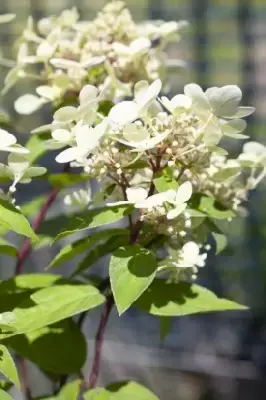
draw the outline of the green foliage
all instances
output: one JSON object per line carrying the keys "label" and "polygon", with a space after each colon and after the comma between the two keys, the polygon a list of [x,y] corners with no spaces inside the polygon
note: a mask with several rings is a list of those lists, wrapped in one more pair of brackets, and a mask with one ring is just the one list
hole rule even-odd
{"label": "green foliage", "polygon": [[3,224],[5,228],[7,228],[19,234],[30,238],[34,240],[38,240],[36,236],[29,223],[22,213],[18,210],[6,200],[0,199],[0,224]]}
{"label": "green foliage", "polygon": [[[102,231],[93,233],[89,236],[81,239],[62,248],[61,250],[51,262],[47,268],[58,267],[64,263],[71,260],[79,254],[87,250],[95,243],[99,241],[102,241],[110,237],[117,236],[123,236],[128,237],[128,230],[124,229],[109,229]],[[83,270],[83,268],[80,269]]]}
{"label": "green foliage", "polygon": [[124,235],[125,234],[121,235],[116,235],[107,240],[106,242],[97,246],[91,250],[85,258],[80,262],[75,270],[72,275],[72,276],[76,276],[84,271],[90,267],[97,261],[103,257],[113,252],[119,247],[128,243],[129,239],[128,238],[128,234]]}
{"label": "green foliage", "polygon": [[11,396],[12,395],[10,395],[1,389],[0,390],[0,396],[1,400],[13,400]]}
{"label": "green foliage", "polygon": [[151,314],[161,316],[181,316],[202,313],[221,311],[240,310],[245,310],[247,307],[238,303],[224,299],[220,299],[213,293],[207,289],[201,286],[184,282],[176,283],[170,283],[162,279],[155,279],[148,289],[134,304],[135,307]]}
{"label": "green foliage", "polygon": [[6,240],[2,238],[0,238],[0,254],[4,254],[12,257],[16,257],[17,255],[17,248],[12,244]]}
{"label": "green foliage", "polygon": [[23,335],[19,335],[13,336],[4,340],[4,343],[13,349],[16,353],[38,365],[41,369],[58,374],[70,374],[79,372],[86,360],[86,341],[82,333],[76,323],[70,319],[66,319],[50,326],[45,326],[39,329],[27,332]]}
{"label": "green foliage", "polygon": [[216,255],[220,253],[227,247],[228,241],[225,235],[221,233],[213,232],[212,231],[212,235],[216,243]]}
{"label": "green foliage", "polygon": [[16,385],[19,390],[20,390],[20,383],[15,364],[8,350],[4,345],[0,344],[0,372],[9,380]]}
{"label": "green foliage", "polygon": [[209,217],[211,218],[223,220],[224,219],[230,219],[234,217],[235,213],[231,210],[225,207],[217,201],[214,197],[197,194],[193,196],[192,204],[195,209],[204,213]]}
{"label": "green foliage", "polygon": [[173,176],[173,171],[169,168],[165,168],[157,174],[155,179],[153,179],[154,184],[158,192],[162,192],[173,189],[173,190],[177,190],[178,186],[179,186],[177,181]]}
{"label": "green foliage", "polygon": [[[95,287],[88,285],[55,285],[50,287],[44,288],[32,294],[24,301],[14,308],[13,312],[15,319],[13,326],[16,331],[16,334],[20,334],[32,331],[57,322],[74,315],[93,308],[96,307],[104,302],[104,298]],[[3,338],[12,335],[12,334],[4,334],[0,335]]]}
{"label": "green foliage", "polygon": [[74,233],[89,229],[98,227],[104,225],[108,225],[118,221],[122,219],[126,216],[132,212],[132,206],[123,205],[121,206],[117,206],[110,208],[109,207],[97,208],[86,212],[80,217],[73,217],[64,231],[59,234],[55,239],[55,242],[65,237]]}
{"label": "green foliage", "polygon": [[16,306],[24,300],[28,298],[32,293],[39,289],[51,286],[62,279],[61,275],[43,274],[27,274],[23,275],[20,275],[0,283],[0,312],[12,311]]}
{"label": "green foliage", "polygon": [[106,389],[102,388],[97,388],[90,390],[84,394],[84,400],[124,400],[128,399],[128,400],[132,399],[137,400],[159,400],[158,397],[149,390],[143,386],[135,382],[131,381],[127,381],[123,382],[119,382],[109,385]]}
{"label": "green foliage", "polygon": [[109,270],[112,290],[117,307],[120,315],[127,310],[130,306],[149,286],[155,277],[157,265],[155,257],[149,250],[137,245],[122,247],[114,252],[111,258]]}
{"label": "green foliage", "polygon": [[65,188],[67,187],[76,185],[85,181],[87,181],[88,177],[87,174],[83,173],[58,173],[56,174],[49,174],[47,178],[50,183],[54,186],[56,186],[60,188]]}

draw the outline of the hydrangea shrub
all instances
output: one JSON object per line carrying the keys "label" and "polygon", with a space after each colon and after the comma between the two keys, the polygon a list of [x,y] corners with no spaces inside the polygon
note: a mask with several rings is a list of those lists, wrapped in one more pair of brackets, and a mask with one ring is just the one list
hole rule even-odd
{"label": "hydrangea shrub", "polygon": [[[7,391],[13,384],[30,399],[30,388],[25,377],[25,360],[30,360],[55,382],[55,392],[46,394],[43,398],[58,399],[77,399],[81,393],[84,399],[158,399],[156,395],[136,382],[128,381],[97,389],[103,338],[109,315],[114,308],[121,315],[130,307],[164,318],[193,314],[231,310],[246,310],[246,306],[231,300],[219,298],[206,288],[195,283],[210,251],[222,251],[227,244],[221,222],[234,223],[234,217],[247,216],[245,208],[249,191],[255,188],[266,174],[266,148],[245,136],[246,117],[254,112],[254,107],[241,105],[242,92],[237,86],[211,87],[205,91],[195,83],[186,85],[183,92],[169,97],[166,90],[168,60],[165,50],[169,41],[180,39],[180,32],[187,22],[150,22],[136,24],[122,1],[112,1],[91,21],[82,21],[76,9],[66,10],[58,17],[54,16],[35,22],[31,16],[18,42],[17,60],[5,78],[4,94],[21,80],[30,80],[36,85],[35,93],[27,93],[15,100],[14,109],[22,115],[32,115],[44,106],[50,109],[50,124],[33,128],[32,135],[24,146],[18,144],[15,135],[0,129],[0,151],[6,153],[5,163],[0,164],[0,176],[6,187],[0,194],[0,253],[15,259],[15,277],[0,283],[0,330],[1,347],[0,370],[7,379],[1,383],[1,399],[12,399]],[[83,369],[87,352],[82,324],[88,312],[97,307],[103,308],[96,337],[95,352],[90,372]],[[23,269],[31,252],[46,246],[61,248],[42,273],[26,274]],[[33,196],[29,203],[19,204],[15,196],[22,184],[28,184],[37,179],[45,179],[53,186],[46,198]],[[54,173],[35,163],[48,151],[57,163],[62,165],[61,173]],[[90,267],[105,255],[110,255],[108,275],[90,275]],[[244,141],[242,152],[234,159],[226,152],[224,139]],[[62,215],[46,219],[50,207],[57,202],[62,205]],[[5,235],[10,231],[20,236],[20,247],[7,240]],[[10,14],[0,16],[0,23],[9,22],[15,17]],[[72,264],[71,275],[64,274],[64,263]],[[20,375],[10,353],[19,357]],[[214,249],[208,244],[211,236],[216,244]],[[91,189],[91,182],[97,183],[97,191]],[[60,266],[63,276],[57,273]]]}

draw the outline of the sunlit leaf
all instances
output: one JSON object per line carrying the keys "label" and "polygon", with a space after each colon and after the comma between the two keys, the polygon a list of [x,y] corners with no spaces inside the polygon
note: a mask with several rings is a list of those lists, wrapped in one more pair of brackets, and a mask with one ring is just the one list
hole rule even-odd
{"label": "sunlit leaf", "polygon": [[143,248],[138,245],[122,247],[113,253],[110,263],[109,270],[112,292],[113,292],[115,301],[120,315],[129,308],[132,303],[144,292],[154,279],[157,267],[157,263],[154,255],[147,249]]}
{"label": "sunlit leaf", "polygon": [[155,279],[148,289],[144,293],[134,304],[135,307],[151,314],[161,316],[181,316],[200,313],[204,313],[220,311],[239,310],[246,310],[247,307],[226,299],[219,298],[212,292],[201,286],[184,282],[176,283],[172,283],[162,279]]}

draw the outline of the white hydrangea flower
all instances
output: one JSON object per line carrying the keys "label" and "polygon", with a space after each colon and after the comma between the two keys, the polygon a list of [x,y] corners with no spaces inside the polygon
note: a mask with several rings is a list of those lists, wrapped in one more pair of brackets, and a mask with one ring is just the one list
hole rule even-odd
{"label": "white hydrangea flower", "polygon": [[15,136],[2,129],[0,129],[0,151],[8,152],[13,153],[28,154],[29,152],[29,150],[21,146],[16,144],[17,142],[17,140]]}
{"label": "white hydrangea flower", "polygon": [[176,267],[181,268],[186,268],[203,267],[205,264],[207,257],[207,253],[200,254],[200,248],[198,244],[192,241],[190,241],[185,244],[182,248],[179,254],[179,258],[177,262],[176,263],[173,259],[173,265],[174,263]]}
{"label": "white hydrangea flower", "polygon": [[81,189],[83,188],[72,191],[72,192],[65,195],[63,199],[64,205],[68,207],[69,208],[76,208],[83,209],[88,206],[91,201],[91,191],[88,189]]}
{"label": "white hydrangea flower", "polygon": [[238,139],[244,139],[248,137],[240,133],[246,128],[246,121],[238,119],[247,116],[254,112],[254,108],[250,107],[238,107],[242,97],[241,89],[234,85],[228,85],[220,88],[216,87],[209,88],[205,93],[199,85],[193,83],[185,86],[184,91],[185,95],[189,97],[192,101],[192,107],[193,111],[200,120],[203,125],[203,134],[204,140],[207,145],[214,145],[218,144],[223,135]]}
{"label": "white hydrangea flower", "polygon": [[146,52],[150,49],[151,45],[151,41],[148,39],[144,37],[140,37],[131,42],[128,46],[123,44],[119,42],[114,42],[112,46],[114,51],[119,55],[126,57],[135,58],[139,55]]}
{"label": "white hydrangea flower", "polygon": [[158,96],[162,87],[162,82],[158,79],[150,85],[146,81],[142,81],[135,85],[134,92],[135,94],[134,101],[123,101],[114,106],[110,111],[109,115],[109,119],[114,123],[120,126],[124,126],[142,117],[146,113],[148,109]]}
{"label": "white hydrangea flower", "polygon": [[94,128],[87,125],[79,124],[74,128],[74,132],[76,145],[67,149],[63,151],[55,158],[58,163],[68,163],[68,162],[84,160],[90,153],[99,143],[101,139],[104,135],[106,131],[107,127],[107,121],[105,120]]}
{"label": "white hydrangea flower", "polygon": [[46,168],[37,166],[30,166],[30,162],[28,160],[24,155],[20,154],[10,154],[8,157],[8,165],[0,164],[0,176],[13,180],[13,182],[9,189],[10,194],[15,191],[15,188],[18,182],[23,183],[31,183],[32,178],[40,176],[46,173]]}
{"label": "white hydrangea flower", "polygon": [[172,190],[168,191],[168,197],[167,201],[175,207],[167,213],[167,219],[172,220],[170,219],[174,219],[178,216],[186,209],[187,205],[187,201],[191,198],[192,194],[192,184],[188,181],[184,183],[177,189],[177,191]]}
{"label": "white hydrangea flower", "polygon": [[243,165],[252,167],[257,165],[266,166],[266,147],[262,144],[257,142],[251,141],[246,143],[245,143],[243,147],[243,153],[240,154],[238,158]]}
{"label": "white hydrangea flower", "polygon": [[161,98],[161,102],[166,109],[170,112],[174,114],[177,114],[186,111],[190,109],[192,105],[192,101],[190,97],[187,96],[182,94],[179,94],[175,96],[170,100],[164,96]]}

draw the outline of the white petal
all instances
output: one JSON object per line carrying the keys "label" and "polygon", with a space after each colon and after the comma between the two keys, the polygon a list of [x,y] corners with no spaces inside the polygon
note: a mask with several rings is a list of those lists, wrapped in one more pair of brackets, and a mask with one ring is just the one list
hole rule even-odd
{"label": "white petal", "polygon": [[58,155],[55,160],[59,163],[67,163],[75,160],[80,157],[80,149],[77,147],[72,147],[65,150]]}
{"label": "white petal", "polygon": [[95,100],[98,94],[98,90],[95,86],[91,85],[87,85],[83,87],[83,88],[80,92],[79,97],[79,101],[81,106],[91,101]]}
{"label": "white petal", "polygon": [[163,105],[169,112],[173,112],[174,110],[174,108],[171,102],[167,97],[163,96],[162,96],[160,100]]}
{"label": "white petal", "polygon": [[15,145],[13,146],[9,146],[2,148],[0,146],[0,150],[13,153],[22,154],[29,154],[30,152],[29,150],[19,145]]}
{"label": "white petal", "polygon": [[149,85],[148,81],[143,80],[138,82],[137,82],[134,87],[134,95],[135,101],[136,101],[138,105],[139,103],[140,105],[141,101],[145,95],[148,91],[149,87]]}
{"label": "white petal", "polygon": [[57,68],[67,69],[74,68],[81,68],[81,64],[75,61],[61,58],[52,58],[50,61],[51,65],[52,65]]}
{"label": "white petal", "polygon": [[10,154],[8,158],[8,165],[14,174],[15,175],[23,175],[23,174],[27,169],[29,166],[29,162],[26,157],[23,156],[18,154]]}
{"label": "white petal", "polygon": [[87,68],[100,65],[105,61],[106,57],[103,55],[104,56],[100,56],[90,57],[82,61],[82,63],[81,63],[83,68]]}
{"label": "white petal", "polygon": [[170,210],[167,214],[167,219],[170,220],[177,218],[186,208],[186,203],[182,203],[184,204],[180,204],[172,210]]}
{"label": "white petal", "polygon": [[192,186],[191,182],[188,181],[184,183],[177,189],[176,198],[176,202],[180,203],[184,203],[188,201],[191,197],[192,193]]}
{"label": "white petal", "polygon": [[194,106],[197,108],[206,110],[210,109],[210,105],[206,95],[205,94],[200,86],[194,83],[185,86],[184,91],[185,95],[191,98]]}
{"label": "white petal", "polygon": [[126,125],[123,132],[123,135],[126,140],[136,142],[140,142],[149,138],[151,136],[150,135],[148,131],[145,127],[136,125],[137,124],[131,123],[133,124]]}
{"label": "white petal", "polygon": [[126,191],[127,197],[129,202],[131,203],[135,203],[146,199],[148,194],[147,189],[134,187],[132,188],[128,188]]}
{"label": "white petal", "polygon": [[[247,124],[244,120],[240,119],[233,119],[235,120],[228,121],[221,123],[222,130],[224,135],[237,138],[239,137],[239,133],[245,130]],[[249,136],[243,135],[242,134],[243,138],[247,138]]]}
{"label": "white petal", "polygon": [[52,45],[46,41],[43,41],[38,47],[36,53],[38,57],[45,58],[49,58],[54,54],[56,47],[55,45]]}
{"label": "white petal", "polygon": [[138,108],[136,103],[132,101],[124,101],[116,105],[110,110],[109,117],[111,121],[120,125],[125,125],[139,118]]}
{"label": "white petal", "polygon": [[260,143],[252,141],[245,143],[243,147],[243,152],[245,153],[257,155],[259,156],[263,154],[266,154],[266,147]]}
{"label": "white petal", "polygon": [[172,98],[171,103],[173,107],[173,109],[179,108],[183,108],[188,109],[191,107],[192,103],[192,102],[191,98],[187,96],[182,94],[178,94]]}
{"label": "white petal", "polygon": [[199,247],[196,243],[191,241],[192,242],[188,242],[183,246],[182,250],[184,259],[184,261],[188,260],[188,262],[193,262],[191,263],[196,264],[198,257],[200,252]]}
{"label": "white petal", "polygon": [[94,139],[93,130],[94,129],[86,125],[77,125],[74,130],[76,140],[78,147],[83,148],[81,147],[86,147],[86,148],[90,147],[91,143],[93,146],[93,144],[98,141]]}
{"label": "white petal", "polygon": [[42,107],[46,102],[45,100],[41,98],[31,94],[25,94],[17,99],[14,104],[14,107],[17,113],[23,115],[29,115],[33,113]]}
{"label": "white petal", "polygon": [[65,129],[57,129],[53,131],[51,135],[52,135],[53,139],[59,142],[66,143],[67,143],[72,139],[72,135],[71,132]]}
{"label": "white petal", "polygon": [[134,53],[137,53],[145,51],[149,49],[151,45],[151,44],[150,40],[144,37],[141,37],[131,42],[130,46],[130,50]]}
{"label": "white petal", "polygon": [[43,97],[51,101],[52,101],[60,96],[61,91],[58,88],[44,85],[43,85],[36,88],[36,93],[41,97]]}
{"label": "white petal", "polygon": [[66,106],[57,110],[54,115],[54,119],[55,121],[66,122],[75,120],[75,119],[77,115],[77,110],[75,107],[71,106]]}
{"label": "white petal", "polygon": [[130,53],[130,48],[127,46],[119,42],[113,42],[112,47],[115,53],[123,55],[129,55]]}
{"label": "white petal", "polygon": [[5,23],[11,22],[16,16],[16,14],[10,13],[6,14],[1,14],[0,17],[0,24]]}
{"label": "white petal", "polygon": [[23,176],[23,178],[29,178],[38,177],[44,175],[47,171],[48,170],[44,167],[41,167],[35,166],[27,169],[27,170]]}
{"label": "white petal", "polygon": [[160,79],[158,79],[152,83],[149,87],[147,92],[145,94],[138,102],[138,104],[139,108],[145,111],[149,106],[158,96],[160,92],[162,87],[162,83]]}
{"label": "white petal", "polygon": [[228,85],[220,88],[216,87],[211,88],[206,91],[206,95],[214,112],[216,116],[221,116],[232,115],[236,113],[238,109],[238,106],[240,102],[242,97],[242,93],[238,86],[234,85]]}
{"label": "white petal", "polygon": [[255,108],[253,107],[246,107],[240,106],[242,107],[238,107],[237,112],[235,114],[228,116],[230,115],[224,115],[224,117],[229,118],[242,118],[250,115],[255,112]]}
{"label": "white petal", "polygon": [[0,129],[0,149],[2,149],[2,147],[5,147],[14,145],[17,141],[15,136],[2,129]]}
{"label": "white petal", "polygon": [[151,208],[156,207],[161,205],[165,202],[167,201],[167,196],[165,192],[162,192],[149,197],[145,200],[135,204],[135,207],[138,208]]}

